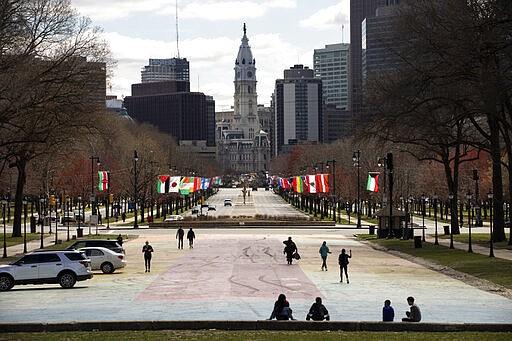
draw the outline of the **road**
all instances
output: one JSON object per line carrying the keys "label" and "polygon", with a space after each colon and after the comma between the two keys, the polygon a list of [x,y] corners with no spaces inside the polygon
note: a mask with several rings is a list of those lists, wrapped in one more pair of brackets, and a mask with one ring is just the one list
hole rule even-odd
{"label": "road", "polygon": [[[396,321],[407,311],[406,296],[414,296],[422,311],[424,322],[493,322],[512,323],[512,301],[500,295],[480,290],[463,282],[386,252],[379,251],[355,240],[352,236],[355,230],[340,226],[334,228],[296,229],[283,226],[279,228],[195,229],[197,238],[192,249],[177,250],[174,229],[155,229],[121,230],[114,227],[109,231],[114,238],[119,233],[128,233],[133,237],[123,245],[127,251],[128,267],[108,276],[97,272],[92,280],[77,283],[76,288],[65,290],[56,285],[15,286],[12,291],[0,293],[0,322],[47,322],[145,320],[255,320],[268,318],[277,295],[285,292],[297,319],[303,320],[315,296],[322,296],[333,320],[352,321],[380,321],[383,301],[390,298],[395,309]],[[235,204],[232,208],[222,206],[213,214],[223,214],[229,211],[237,215],[251,211],[266,214],[271,210],[294,211],[273,194],[261,190],[251,194],[255,205],[240,203],[235,189],[221,192],[208,201],[218,206],[226,196],[231,196]],[[353,256],[349,266],[350,284],[340,283],[337,256],[342,248],[351,249]],[[286,265],[282,241],[291,235],[298,246],[302,259],[291,266]],[[151,272],[145,274],[141,247],[147,239],[155,250]],[[329,271],[320,271],[321,261],[318,250],[324,239],[333,252],[328,258]]]}

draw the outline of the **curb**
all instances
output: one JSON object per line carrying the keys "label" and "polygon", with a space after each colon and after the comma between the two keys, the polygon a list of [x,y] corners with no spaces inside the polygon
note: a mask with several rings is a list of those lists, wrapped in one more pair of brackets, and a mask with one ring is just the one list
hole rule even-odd
{"label": "curb", "polygon": [[466,331],[477,332],[512,332],[512,324],[486,323],[418,323],[396,322],[344,322],[330,321],[316,322],[294,321],[270,321],[266,320],[248,321],[176,321],[94,321],[59,323],[0,323],[0,331],[3,333],[32,332],[93,331],[162,330],[254,330],[264,330],[299,331],[303,330],[314,331],[368,331],[391,332],[462,332]]}

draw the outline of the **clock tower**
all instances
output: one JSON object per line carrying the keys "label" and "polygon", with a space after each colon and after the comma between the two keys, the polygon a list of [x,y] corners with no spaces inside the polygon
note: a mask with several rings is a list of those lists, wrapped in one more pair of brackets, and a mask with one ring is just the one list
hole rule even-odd
{"label": "clock tower", "polygon": [[232,122],[217,122],[217,156],[225,174],[243,174],[254,173],[261,174],[268,170],[270,159],[270,145],[268,133],[262,130],[258,117],[256,69],[251,49],[248,43],[246,28],[244,23],[242,40],[235,63],[234,95],[233,118]]}
{"label": "clock tower", "polygon": [[234,83],[235,87],[234,100],[234,107],[233,128],[243,131],[244,138],[249,139],[254,139],[255,134],[259,132],[259,125],[257,113],[256,69],[255,64],[251,49],[248,43],[249,40],[246,34],[246,27],[244,23],[243,30],[244,34],[241,40],[242,42],[235,63],[235,76]]}

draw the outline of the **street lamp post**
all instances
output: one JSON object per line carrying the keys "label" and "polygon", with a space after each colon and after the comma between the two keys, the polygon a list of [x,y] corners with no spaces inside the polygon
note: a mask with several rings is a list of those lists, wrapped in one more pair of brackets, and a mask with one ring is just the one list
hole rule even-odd
{"label": "street lamp post", "polygon": [[422,208],[421,206],[422,212],[422,241],[425,242],[425,221],[426,207],[425,203],[426,197],[424,193],[421,195],[422,203]]}
{"label": "street lamp post", "polygon": [[90,157],[91,161],[91,198],[92,212],[91,210],[92,215],[95,215],[96,213],[95,200],[94,181],[94,160],[98,161],[97,162],[97,166],[99,167],[101,163],[99,157],[95,156],[92,156]]}
{"label": "street lamp post", "polygon": [[471,223],[471,202],[472,196],[471,192],[468,192],[466,196],[468,201],[468,226],[469,230],[468,249],[468,253],[472,253],[473,252],[472,247],[472,242]]}
{"label": "street lamp post", "polygon": [[434,205],[434,209],[435,227],[435,241],[434,245],[439,245],[438,236],[438,230],[437,213],[437,207],[438,195],[436,194],[433,195]]}
{"label": "street lamp post", "polygon": [[138,151],[134,150],[134,157],[133,155],[134,163],[134,219],[135,217],[134,222],[133,228],[138,228],[138,223],[137,218],[138,220],[137,213],[137,194],[138,196],[137,189],[137,167],[138,157],[137,152]]}
{"label": "street lamp post", "polygon": [[483,227],[483,222],[481,216],[481,208],[479,198],[479,189],[478,182],[479,178],[477,169],[473,169],[473,179],[475,182],[475,204],[474,208],[476,215],[475,213],[475,218],[473,226],[476,227]]}
{"label": "street lamp post", "polygon": [[70,210],[69,212],[70,199],[67,195],[65,199],[66,201],[66,205],[65,210],[66,214],[67,230],[67,241],[71,240],[70,239],[70,225],[69,227],[70,219]]}
{"label": "street lamp post", "polygon": [[493,236],[493,194],[494,193],[490,192],[488,193],[488,197],[490,205],[490,252],[489,257],[494,257],[494,253]]}
{"label": "street lamp post", "polygon": [[[451,222],[450,224],[450,244],[449,248],[452,249],[454,249],[453,238],[453,228]],[[454,194],[452,193],[449,194],[450,206],[450,215],[454,214],[452,212],[454,205],[454,201],[453,203],[454,198]]]}
{"label": "street lamp post", "polygon": [[328,169],[331,163],[332,165],[332,169],[333,197],[333,221],[336,222],[336,211],[337,207],[336,194],[336,177],[335,168],[336,160],[332,159],[334,160],[331,160],[327,161],[326,166]]}
{"label": "street lamp post", "polygon": [[354,163],[354,166],[357,167],[357,206],[356,204],[357,212],[357,228],[361,228],[361,222],[360,201],[360,150],[358,150],[353,153],[353,157],[352,159]]}
{"label": "street lamp post", "polygon": [[24,251],[22,252],[27,253],[27,244],[26,231],[26,227],[27,209],[27,201],[26,197],[24,197],[22,203],[23,201],[24,215]]}
{"label": "street lamp post", "polygon": [[2,199],[2,205],[3,223],[3,258],[7,258],[6,239],[6,209],[7,201],[4,199]]}
{"label": "street lamp post", "polygon": [[39,203],[39,207],[38,218],[41,224],[40,237],[40,248],[43,249],[44,247],[43,243],[44,225],[44,220],[42,217],[42,212],[44,203],[44,199],[41,195]]}

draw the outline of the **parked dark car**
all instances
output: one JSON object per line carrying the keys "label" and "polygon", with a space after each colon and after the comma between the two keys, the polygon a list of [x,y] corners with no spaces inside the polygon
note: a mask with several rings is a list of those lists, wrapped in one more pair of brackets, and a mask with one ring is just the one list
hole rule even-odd
{"label": "parked dark car", "polygon": [[118,253],[124,253],[123,247],[118,244],[116,240],[102,239],[84,239],[82,240],[78,240],[69,246],[66,250],[75,250],[80,249],[86,247],[104,247],[109,249]]}

